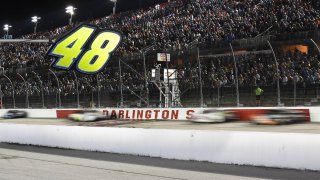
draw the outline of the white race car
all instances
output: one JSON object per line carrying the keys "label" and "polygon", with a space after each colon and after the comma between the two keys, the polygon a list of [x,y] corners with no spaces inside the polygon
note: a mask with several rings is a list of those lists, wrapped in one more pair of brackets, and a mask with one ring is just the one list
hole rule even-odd
{"label": "white race car", "polygon": [[235,112],[224,110],[209,109],[207,110],[203,110],[203,111],[198,113],[194,113],[191,117],[191,121],[193,122],[202,123],[220,123],[229,121],[237,119],[234,113]]}
{"label": "white race car", "polygon": [[68,119],[76,121],[82,121],[87,122],[91,121],[106,120],[111,119],[101,113],[101,112],[93,110],[81,110],[81,111],[71,114],[68,117]]}

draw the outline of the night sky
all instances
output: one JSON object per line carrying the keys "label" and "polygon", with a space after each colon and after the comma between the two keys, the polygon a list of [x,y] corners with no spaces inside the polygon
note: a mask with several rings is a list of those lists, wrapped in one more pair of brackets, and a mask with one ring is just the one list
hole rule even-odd
{"label": "night sky", "polygon": [[[7,0],[1,2],[0,9],[0,28],[3,29],[3,26],[3,25],[7,23],[13,26],[9,32],[15,37],[19,36],[19,35],[32,33],[34,24],[31,21],[31,17],[36,15],[42,18],[39,22],[38,27],[38,31],[42,31],[49,30],[55,27],[63,26],[68,24],[69,15],[65,13],[65,9],[69,4],[77,8],[76,13],[74,17],[74,21],[80,22],[85,20],[98,18],[106,16],[112,14],[113,3],[108,0],[67,0],[63,1],[55,0],[43,0],[19,1]],[[155,5],[159,3],[166,2],[166,0],[118,0],[117,7],[117,12],[123,11],[127,11],[132,9],[136,9]],[[2,30],[0,34],[1,38],[5,31]]]}

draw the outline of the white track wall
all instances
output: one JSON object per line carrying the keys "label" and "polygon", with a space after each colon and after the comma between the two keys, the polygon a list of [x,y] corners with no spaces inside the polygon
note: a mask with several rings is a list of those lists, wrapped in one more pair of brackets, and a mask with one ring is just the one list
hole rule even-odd
{"label": "white track wall", "polygon": [[311,122],[320,122],[320,107],[311,107],[307,109],[311,110],[310,111],[310,116]]}
{"label": "white track wall", "polygon": [[73,149],[116,153],[125,154],[138,155],[171,159],[205,161],[228,164],[235,164],[298,169],[320,170],[320,134],[303,134],[281,133],[249,132],[209,131],[189,130],[167,130],[120,128],[82,127],[27,125],[0,124],[0,142],[14,143]]}

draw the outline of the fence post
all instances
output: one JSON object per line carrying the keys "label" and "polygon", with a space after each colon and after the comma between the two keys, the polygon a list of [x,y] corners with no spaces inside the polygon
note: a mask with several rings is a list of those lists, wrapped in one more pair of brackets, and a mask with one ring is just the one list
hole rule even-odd
{"label": "fence post", "polygon": [[278,63],[275,53],[271,44],[268,40],[267,42],[273,54],[274,59],[276,67],[277,84],[277,106],[281,106],[281,102],[280,87],[280,77],[279,72]]}
{"label": "fence post", "polygon": [[74,70],[73,72],[76,82],[76,86],[77,100],[77,107],[80,108],[80,101],[79,90],[79,86],[78,79]]}
{"label": "fence post", "polygon": [[123,107],[124,105],[124,103],[123,100],[124,102],[123,97],[123,89],[122,84],[123,86],[122,77],[121,63],[121,59],[119,57],[119,65],[118,63],[119,69],[119,77],[120,91],[120,107]]}
{"label": "fence post", "polygon": [[3,98],[2,85],[0,85],[0,94],[1,92],[0,96],[0,100],[1,102],[0,101],[1,105],[0,109],[3,109]]}
{"label": "fence post", "polygon": [[50,69],[49,70],[54,76],[57,82],[58,88],[58,107],[61,108],[61,100],[60,89],[60,85],[59,80],[55,73]]}
{"label": "fence post", "polygon": [[25,79],[26,78],[22,78],[24,77],[20,74],[18,72],[17,74],[23,81],[25,85],[26,89],[26,106],[28,110],[30,108],[29,101],[29,87]]}
{"label": "fence post", "polygon": [[239,83],[238,78],[238,70],[237,66],[236,59],[233,48],[231,43],[229,44],[230,46],[233,58],[235,70],[235,74],[236,88],[237,103],[236,101],[237,105],[237,107],[240,107],[239,92],[239,86],[238,81]]}
{"label": "fence post", "polygon": [[14,110],[16,108],[15,103],[15,91],[14,86],[10,78],[4,74],[3,75],[10,83],[12,87],[12,91],[13,105]]}
{"label": "fence post", "polygon": [[320,55],[320,49],[316,42],[312,39],[310,39],[313,44],[314,44],[317,49]]}
{"label": "fence post", "polygon": [[94,107],[94,88],[92,85],[91,90],[91,109],[95,108]]}
{"label": "fence post", "polygon": [[99,76],[97,73],[96,78],[97,78],[98,92],[97,91],[98,95],[97,93],[98,103],[98,108],[101,108],[101,104],[100,95],[100,89],[101,91],[100,87],[101,89],[100,84]]}
{"label": "fence post", "polygon": [[218,106],[219,108],[220,106],[220,80],[217,88],[218,93],[217,91],[218,96],[217,100]]}
{"label": "fence post", "polygon": [[169,63],[167,53],[167,51],[165,51],[166,53],[165,52],[166,56],[165,54],[166,60],[166,71],[167,81],[166,92],[165,107],[167,108],[171,108],[172,103],[170,99],[171,99],[170,96],[170,86],[169,71]]}
{"label": "fence post", "polygon": [[45,108],[44,101],[44,96],[43,87],[43,83],[41,79],[38,75],[38,74],[33,71],[31,72],[36,76],[40,83],[41,88],[40,86],[41,90],[41,95],[42,101],[41,99],[42,103],[42,108]]}
{"label": "fence post", "polygon": [[204,107],[204,103],[203,92],[202,80],[201,69],[200,54],[200,51],[199,44],[197,44],[197,56],[198,66],[199,76],[200,92],[200,107]]}
{"label": "fence post", "polygon": [[149,46],[141,50],[141,51],[143,58],[144,75],[145,80],[146,96],[147,107],[149,107],[150,103],[149,95],[148,80],[147,72],[146,61],[146,57],[145,57],[147,52],[148,52],[154,48],[158,46],[154,44],[154,45]]}
{"label": "fence post", "polygon": [[297,84],[295,77],[294,79],[294,106],[296,106],[296,82]]}
{"label": "fence post", "polygon": [[[316,42],[312,39],[309,40],[314,44],[314,45],[318,51],[318,52],[320,56],[320,49]],[[317,99],[318,97],[318,90],[317,88],[316,97]],[[317,32],[317,31],[316,30],[316,32]],[[317,87],[318,89],[318,86]]]}

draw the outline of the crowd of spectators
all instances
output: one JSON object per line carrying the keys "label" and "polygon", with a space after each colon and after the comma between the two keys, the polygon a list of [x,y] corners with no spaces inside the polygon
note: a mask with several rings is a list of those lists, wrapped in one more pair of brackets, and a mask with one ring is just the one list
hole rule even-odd
{"label": "crowd of spectators", "polygon": [[[320,83],[320,56],[303,54],[298,51],[281,54],[283,55],[278,58],[279,68],[280,82],[282,86],[293,84],[303,85]],[[119,91],[120,85],[119,69],[116,67],[109,67],[97,75],[93,76],[70,72],[58,72],[57,75],[59,79],[60,87],[60,91],[63,95],[76,94],[76,75],[78,82],[79,94],[86,94],[99,91],[106,93],[115,93]],[[275,62],[271,53],[260,53],[254,54],[239,55],[236,59],[238,71],[239,86],[244,87],[248,86],[252,87],[257,86],[269,86],[276,85],[277,81]],[[230,56],[222,56],[224,57],[206,58],[201,60],[201,68],[202,82],[205,87],[213,88],[222,87],[228,87],[235,86],[236,81],[235,74],[235,68],[233,60]],[[144,91],[143,65],[139,62],[131,62],[129,67],[122,65],[122,76],[123,90],[126,91],[130,90],[136,92]],[[182,65],[173,65],[169,68],[177,68],[178,79],[180,90],[191,89],[197,89],[199,86],[199,71],[197,61],[193,60]],[[19,95],[25,94],[26,89],[30,89],[29,94],[34,95],[40,95],[41,92],[40,83],[35,74],[30,73],[22,74],[28,82],[27,88],[22,79],[17,75],[12,77],[15,88],[15,93]],[[49,73],[41,73],[41,79],[43,82],[44,91],[45,95],[54,94],[58,92],[58,86],[55,78]],[[2,81],[6,81],[1,88],[2,92],[6,95],[12,95],[12,87],[4,77]],[[155,68],[152,64],[148,64],[148,78],[151,79],[151,67]],[[156,91],[155,88],[150,91]]]}
{"label": "crowd of spectators", "polygon": [[[118,92],[120,87],[119,78],[119,73],[118,68],[110,67],[101,72],[95,76],[82,74],[71,71],[72,72],[65,72],[61,71],[55,73],[59,80],[60,92],[63,95],[77,94],[77,80],[78,82],[78,89],[80,94],[88,94],[99,91],[110,93]],[[22,95],[26,94],[26,90],[28,90],[29,95],[41,95],[41,82],[42,84],[44,95],[55,95],[58,91],[58,84],[54,76],[51,72],[45,71],[34,73],[21,73],[21,74],[27,82],[27,86],[22,79],[18,74],[13,74],[9,78],[13,83],[16,96],[17,95]],[[143,69],[140,69],[143,67],[141,63],[131,63],[130,66],[131,68],[135,69],[135,71],[123,65],[122,70],[122,79],[123,87],[124,91],[128,91],[129,89],[136,92],[142,90],[144,87],[144,80],[142,76]],[[10,96],[12,95],[12,87],[7,78],[1,78],[1,92],[3,95]]]}
{"label": "crowd of spectators", "polygon": [[30,67],[48,67],[48,66],[51,62],[45,59],[44,56],[46,53],[49,47],[47,43],[43,44],[31,43],[2,43],[0,46],[0,67],[4,68],[5,69],[14,69]]}
{"label": "crowd of spectators", "polygon": [[[279,78],[281,85],[295,84],[304,84],[302,85],[320,83],[320,55],[310,55],[304,54],[297,50],[298,51],[284,53],[278,57]],[[239,86],[269,86],[276,85],[277,81],[276,65],[272,53],[262,53],[260,54],[254,54],[240,55],[236,58],[238,73]],[[219,57],[203,59],[201,62],[201,68],[203,85],[215,88],[227,86],[235,86],[236,81],[234,60],[229,56],[222,57]],[[199,84],[199,74],[197,62],[192,63],[180,67],[181,71],[179,78],[184,89],[187,87],[197,88]]]}
{"label": "crowd of spectators", "polygon": [[[255,37],[264,33],[271,33],[275,35],[288,32],[295,32],[313,30],[319,27],[320,11],[318,1],[304,0],[251,0],[247,1],[225,0],[176,0],[160,5],[135,11],[124,12],[114,16],[110,16],[92,21],[91,23],[95,24],[102,28],[116,29],[124,33],[124,42],[117,52],[120,54],[126,54],[137,53],[142,49],[156,43],[160,49],[182,49],[191,42],[196,40],[214,43],[221,43],[221,41],[231,41],[237,39]],[[66,26],[55,29],[52,31],[24,36],[24,38],[37,38],[56,39],[72,27]]]}
{"label": "crowd of spectators", "polygon": [[[175,0],[168,3],[134,11],[124,12],[116,15],[90,21],[102,28],[118,29],[124,34],[124,42],[117,52],[118,57],[140,52],[143,48],[156,44],[159,50],[180,50],[186,48],[190,42],[197,40],[203,43],[213,43],[230,42],[237,39],[248,38],[266,34],[279,35],[283,33],[316,30],[319,26],[320,13],[318,0],[250,0],[246,1],[234,0]],[[52,61],[44,56],[51,43],[5,43],[0,45],[0,66],[6,69],[17,69],[31,67],[44,69],[48,68]],[[285,54],[279,57],[279,67],[281,83],[286,84],[295,82],[314,83],[319,82],[320,77],[319,64],[319,57],[307,55],[296,52]],[[269,85],[275,82],[275,65],[270,54],[256,54],[238,57],[239,81],[240,86],[253,85]],[[202,59],[203,84],[212,87],[233,85],[235,81],[235,72],[232,60],[228,57]],[[78,75],[80,93],[89,93],[98,88],[102,91],[109,92],[119,91],[119,74],[117,68],[109,66],[97,76]],[[180,84],[181,88],[198,88],[198,69],[195,61],[189,61],[178,67]],[[122,72],[123,85],[135,91],[143,89],[143,78],[131,70]],[[57,74],[61,79],[60,90],[64,95],[76,93],[76,83],[74,73]],[[55,39],[71,29],[71,26],[64,26],[51,31],[37,33],[23,36],[22,38],[39,39]],[[57,84],[52,75],[41,73],[45,94],[51,94],[57,91]],[[39,94],[41,90],[39,81],[28,73],[28,85],[30,89],[30,94]],[[22,94],[27,89],[22,81],[17,78],[14,82],[17,94]],[[2,86],[2,93],[10,95],[12,90],[9,83]],[[130,65],[141,72],[142,63],[134,63]]]}

